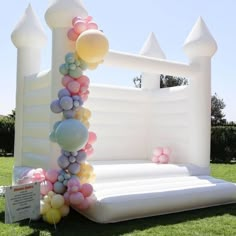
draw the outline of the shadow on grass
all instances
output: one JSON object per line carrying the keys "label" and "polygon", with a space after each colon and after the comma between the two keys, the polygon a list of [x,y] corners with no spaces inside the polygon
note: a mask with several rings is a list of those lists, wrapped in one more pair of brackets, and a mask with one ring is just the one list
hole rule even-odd
{"label": "shadow on grass", "polygon": [[[67,235],[71,236],[75,235],[102,236],[116,236],[127,233],[130,233],[136,230],[144,230],[152,227],[170,225],[206,218],[211,217],[221,216],[225,214],[236,216],[236,204],[229,204],[231,205],[226,205],[214,207],[195,210],[165,215],[145,218],[133,220],[110,224],[99,224],[91,221],[82,216],[72,209],[69,216],[62,219],[55,229],[53,225],[46,224],[42,220],[38,221],[31,221],[29,224],[29,220],[25,220],[20,222],[20,226],[28,226],[35,231],[29,235],[33,236],[46,235],[51,235],[55,236],[60,235]],[[0,221],[4,222],[4,212],[0,212]]]}

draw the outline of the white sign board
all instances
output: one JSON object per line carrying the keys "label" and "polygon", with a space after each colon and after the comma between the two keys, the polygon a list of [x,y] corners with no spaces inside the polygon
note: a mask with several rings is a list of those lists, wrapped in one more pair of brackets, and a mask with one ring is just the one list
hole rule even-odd
{"label": "white sign board", "polygon": [[34,183],[21,185],[13,186],[6,187],[5,196],[5,223],[9,224],[18,221],[29,218],[30,219],[35,219],[39,216],[40,212],[40,183],[36,182]]}

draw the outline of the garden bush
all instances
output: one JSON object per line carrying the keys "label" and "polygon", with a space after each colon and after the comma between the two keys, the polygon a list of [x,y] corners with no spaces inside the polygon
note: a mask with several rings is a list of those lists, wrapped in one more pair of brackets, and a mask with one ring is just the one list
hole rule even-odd
{"label": "garden bush", "polygon": [[15,135],[14,123],[15,123],[13,119],[6,117],[4,117],[0,119],[0,155],[13,155],[14,151],[14,133]]}
{"label": "garden bush", "polygon": [[211,130],[211,161],[217,163],[229,163],[236,159],[236,126],[229,126],[225,125],[227,126],[213,126]]}

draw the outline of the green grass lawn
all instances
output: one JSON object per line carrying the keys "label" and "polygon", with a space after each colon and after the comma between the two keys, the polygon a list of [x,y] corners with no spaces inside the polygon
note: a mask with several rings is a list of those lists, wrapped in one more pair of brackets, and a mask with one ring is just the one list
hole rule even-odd
{"label": "green grass lawn", "polygon": [[[56,229],[52,226],[41,221],[37,221],[29,222],[29,220],[25,220],[11,225],[4,224],[4,206],[5,208],[4,198],[0,198],[0,236],[5,235],[9,236],[14,235],[20,236],[31,235],[55,235],[72,236],[70,235],[87,236],[99,235],[108,236],[112,235],[116,236],[120,235],[131,236],[137,235],[142,236],[152,236],[156,235],[171,236],[218,236],[236,236],[236,204],[227,205],[179,213],[128,221],[112,224],[98,224],[90,221],[81,216],[77,213],[73,211],[66,217],[61,220]],[[236,182],[236,164],[227,165],[221,164],[212,164],[211,167],[213,176],[230,181]],[[0,185],[6,185],[11,183],[11,175],[13,163],[13,158],[0,158]]]}

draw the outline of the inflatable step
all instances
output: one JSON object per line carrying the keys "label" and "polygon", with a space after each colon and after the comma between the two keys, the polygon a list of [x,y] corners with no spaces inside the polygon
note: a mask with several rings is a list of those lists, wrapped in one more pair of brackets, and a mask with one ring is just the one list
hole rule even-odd
{"label": "inflatable step", "polygon": [[96,222],[103,223],[109,223],[132,219],[183,211],[188,210],[224,204],[235,203],[236,201],[236,185],[232,183],[210,177],[211,176],[181,176],[183,177],[160,178],[153,178],[142,180],[132,180],[112,182],[102,183],[98,183],[94,185],[95,189],[95,203],[85,212],[80,212],[90,219]]}

